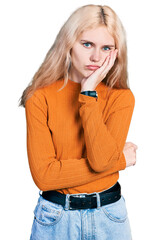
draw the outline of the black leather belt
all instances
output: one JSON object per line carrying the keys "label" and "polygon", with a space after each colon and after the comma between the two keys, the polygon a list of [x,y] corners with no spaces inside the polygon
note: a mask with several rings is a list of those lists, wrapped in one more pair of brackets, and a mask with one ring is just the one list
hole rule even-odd
{"label": "black leather belt", "polygon": [[[80,193],[82,194],[73,194],[69,195],[69,210],[86,209],[93,208],[97,208],[98,204],[97,195],[96,193],[88,194],[84,194]],[[100,206],[102,206],[113,203],[117,201],[121,198],[121,187],[118,181],[114,186],[102,192],[98,193],[98,194],[100,197]],[[44,191],[46,192],[42,192],[42,197],[47,200],[61,205],[64,206],[65,206],[66,202],[66,197],[67,195],[59,193],[60,192],[54,191]]]}

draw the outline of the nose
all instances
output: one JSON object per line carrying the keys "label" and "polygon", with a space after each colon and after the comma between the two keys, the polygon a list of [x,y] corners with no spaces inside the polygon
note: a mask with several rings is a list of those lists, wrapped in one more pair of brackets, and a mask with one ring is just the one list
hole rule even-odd
{"label": "nose", "polygon": [[91,53],[90,60],[93,62],[99,62],[100,60],[100,53],[99,49],[93,49],[93,52]]}

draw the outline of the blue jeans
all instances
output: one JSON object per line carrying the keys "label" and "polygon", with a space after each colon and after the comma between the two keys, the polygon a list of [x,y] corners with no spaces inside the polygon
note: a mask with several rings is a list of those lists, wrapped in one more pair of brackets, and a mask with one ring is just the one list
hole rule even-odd
{"label": "blue jeans", "polygon": [[47,201],[40,194],[37,205],[34,211],[34,219],[32,227],[31,235],[30,240],[131,240],[131,232],[125,202],[123,195],[117,202],[100,207],[98,196],[97,199],[97,208],[93,209],[79,210],[67,210],[68,205],[69,201],[69,195],[68,193],[65,208],[61,205]]}

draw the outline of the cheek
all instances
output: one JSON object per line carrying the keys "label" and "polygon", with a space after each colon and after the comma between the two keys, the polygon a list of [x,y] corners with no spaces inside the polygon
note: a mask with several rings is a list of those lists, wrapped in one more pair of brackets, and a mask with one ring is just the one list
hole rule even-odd
{"label": "cheek", "polygon": [[84,62],[84,55],[82,53],[78,52],[74,52],[73,54],[72,52],[72,63],[74,66],[78,66],[83,64]]}
{"label": "cheek", "polygon": [[110,53],[108,52],[104,53],[102,53],[101,58],[101,63],[103,63],[108,55],[110,55]]}

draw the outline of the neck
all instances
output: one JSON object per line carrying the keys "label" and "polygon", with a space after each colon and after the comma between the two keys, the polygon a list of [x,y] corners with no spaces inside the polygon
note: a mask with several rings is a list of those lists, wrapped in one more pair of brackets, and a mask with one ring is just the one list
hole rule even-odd
{"label": "neck", "polygon": [[81,83],[81,82],[83,78],[82,76],[78,74],[75,70],[72,71],[71,69],[70,72],[68,74],[68,78],[74,82]]}

